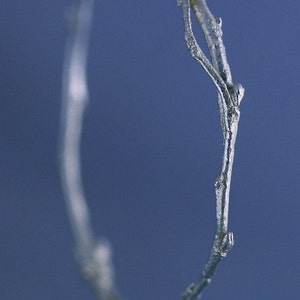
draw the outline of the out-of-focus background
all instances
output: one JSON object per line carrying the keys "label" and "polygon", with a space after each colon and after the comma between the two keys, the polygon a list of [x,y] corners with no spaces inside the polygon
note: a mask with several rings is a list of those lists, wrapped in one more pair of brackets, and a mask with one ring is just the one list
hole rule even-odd
{"label": "out-of-focus background", "polygon": [[[119,289],[127,300],[153,300],[180,299],[181,292],[198,277],[208,254],[215,226],[215,207],[214,182],[220,171],[222,155],[222,136],[219,123],[216,89],[201,67],[192,59],[185,46],[181,13],[175,1],[96,1],[88,64],[88,75],[91,100],[85,115],[82,146],[83,178],[95,232],[110,239],[114,250],[114,259]],[[220,266],[203,299],[296,299],[300,298],[299,181],[300,166],[299,31],[300,5],[298,1],[227,1],[207,0],[212,12],[223,19],[224,42],[235,82],[241,82],[247,90],[241,106],[241,117],[232,182],[229,229],[235,233],[235,246]],[[38,300],[91,300],[95,298],[89,287],[81,280],[74,257],[74,242],[68,221],[59,180],[58,161],[58,143],[61,95],[61,76],[65,41],[64,16],[70,1],[2,1],[0,15],[0,95],[1,99],[0,122],[0,238],[0,300]],[[198,36],[202,33],[195,29]]]}

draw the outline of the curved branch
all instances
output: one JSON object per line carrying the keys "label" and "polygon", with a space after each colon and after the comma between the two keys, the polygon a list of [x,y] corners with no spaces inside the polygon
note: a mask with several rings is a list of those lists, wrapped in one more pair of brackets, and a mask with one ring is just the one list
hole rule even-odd
{"label": "curved branch", "polygon": [[84,276],[93,286],[100,300],[117,300],[119,298],[115,290],[114,274],[111,262],[111,250],[109,244],[106,240],[96,240],[92,231],[88,207],[82,187],[80,155],[80,146],[83,116],[84,109],[88,101],[88,90],[86,80],[86,64],[91,18],[92,20],[93,0],[80,0],[69,10],[68,17],[68,21],[69,32],[66,47],[64,66],[63,70],[61,122],[60,129],[60,156],[61,178],[67,209],[76,243],[77,257]]}

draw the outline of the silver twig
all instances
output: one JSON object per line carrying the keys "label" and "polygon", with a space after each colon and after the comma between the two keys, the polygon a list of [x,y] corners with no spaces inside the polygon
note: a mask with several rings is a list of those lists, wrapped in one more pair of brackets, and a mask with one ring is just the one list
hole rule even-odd
{"label": "silver twig", "polygon": [[[235,144],[238,129],[238,125],[240,114],[239,107],[244,94],[244,88],[239,84],[233,84],[230,68],[227,61],[225,47],[222,40],[221,19],[214,17],[208,8],[205,0],[178,0],[178,4],[182,11],[185,30],[185,39],[187,47],[191,54],[202,66],[208,74],[217,88],[218,92],[220,118],[224,141],[224,150],[222,167],[221,172],[215,183],[216,203],[216,230],[209,256],[198,281],[189,286],[182,296],[182,300],[195,300],[200,298],[205,288],[210,282],[221,259],[225,257],[234,244],[233,233],[228,231],[228,220],[229,198],[233,165]],[[198,44],[192,30],[192,26],[190,14],[191,7],[192,8],[203,31],[207,43],[211,58],[211,63]]]}

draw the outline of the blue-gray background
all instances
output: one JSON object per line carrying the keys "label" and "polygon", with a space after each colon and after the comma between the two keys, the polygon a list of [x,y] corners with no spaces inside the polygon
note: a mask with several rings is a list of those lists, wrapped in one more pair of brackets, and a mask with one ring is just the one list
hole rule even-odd
{"label": "blue-gray background", "polygon": [[[84,185],[91,210],[94,228],[98,236],[107,236],[113,245],[118,287],[127,300],[160,300],[177,299],[184,288],[198,277],[208,253],[215,226],[215,200],[213,183],[220,170],[222,154],[222,141],[215,88],[200,66],[191,58],[184,44],[181,14],[175,1],[96,1],[90,48],[88,71],[91,99],[86,115],[82,148]],[[298,1],[268,1],[212,0],[207,2],[215,15],[222,17],[225,44],[234,79],[245,86],[246,94],[242,104],[230,203],[230,228],[235,234],[235,247],[221,264],[211,285],[205,293],[205,299],[300,299],[299,214],[300,210],[299,157],[300,144],[299,91],[300,51],[299,32],[300,6]],[[61,88],[61,75],[65,38],[63,17],[66,6],[72,1],[28,1],[10,0],[1,2],[0,23],[1,100],[0,121],[1,156],[0,169],[0,300],[36,299],[83,300],[95,299],[88,286],[81,281],[73,255],[73,239],[67,218],[58,175],[57,149]]]}

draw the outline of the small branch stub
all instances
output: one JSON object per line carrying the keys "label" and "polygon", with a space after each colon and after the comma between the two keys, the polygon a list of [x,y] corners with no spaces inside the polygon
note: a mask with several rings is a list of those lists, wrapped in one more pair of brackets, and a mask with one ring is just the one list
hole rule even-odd
{"label": "small branch stub", "polygon": [[228,252],[230,251],[234,244],[234,239],[232,231],[227,233],[226,232],[222,240],[220,248],[220,254],[222,257],[226,257]]}

